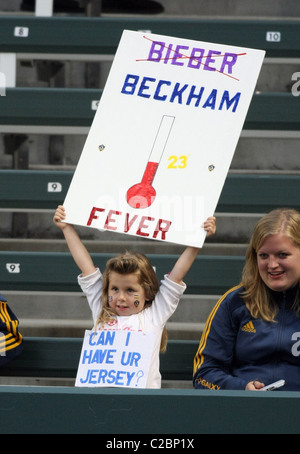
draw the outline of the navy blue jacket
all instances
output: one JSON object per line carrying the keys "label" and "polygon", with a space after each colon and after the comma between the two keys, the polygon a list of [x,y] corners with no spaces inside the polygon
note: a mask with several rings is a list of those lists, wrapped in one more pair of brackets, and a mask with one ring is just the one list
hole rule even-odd
{"label": "navy blue jacket", "polygon": [[230,290],[218,301],[207,320],[205,327],[194,362],[194,387],[202,389],[245,389],[248,382],[257,379],[267,385],[282,378],[287,382],[281,390],[300,391],[300,318],[292,308],[295,298],[298,286],[285,292],[271,292],[273,300],[279,309],[274,322],[267,322],[261,319],[256,319],[251,316],[240,294],[242,287],[236,287]]}

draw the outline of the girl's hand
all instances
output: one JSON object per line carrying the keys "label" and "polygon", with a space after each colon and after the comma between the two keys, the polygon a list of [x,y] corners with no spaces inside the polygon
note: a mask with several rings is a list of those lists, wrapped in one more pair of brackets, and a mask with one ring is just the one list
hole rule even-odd
{"label": "girl's hand", "polygon": [[209,216],[205,222],[204,222],[202,226],[207,233],[206,237],[207,236],[208,237],[214,234],[215,234],[216,230],[216,218],[213,216],[210,217]]}
{"label": "girl's hand", "polygon": [[53,221],[57,226],[58,227],[63,230],[69,224],[62,222],[65,218],[65,208],[61,205],[60,204],[57,208],[53,218]]}

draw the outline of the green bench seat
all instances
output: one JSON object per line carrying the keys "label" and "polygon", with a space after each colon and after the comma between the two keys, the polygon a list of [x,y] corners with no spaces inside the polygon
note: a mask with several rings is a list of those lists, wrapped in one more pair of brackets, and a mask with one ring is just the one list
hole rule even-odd
{"label": "green bench seat", "polygon": [[[300,175],[290,174],[248,174],[228,173],[216,210],[218,212],[249,213],[264,213],[279,206],[287,206],[300,209],[299,195],[300,191]],[[31,209],[56,209],[57,205],[63,203],[73,175],[73,171],[14,170],[0,169],[0,209],[20,209],[25,211]],[[276,188],[276,197],[274,197],[274,188]]]}
{"label": "green bench seat", "polygon": [[[0,376],[28,377],[67,378],[75,379],[79,362],[83,339],[79,338],[67,338],[32,337],[24,339],[22,355],[0,370]],[[192,381],[193,365],[193,360],[198,347],[199,341],[179,340],[169,340],[166,352],[161,354],[160,359],[160,368],[163,380],[180,381],[178,380]]]}
{"label": "green bench seat", "polygon": [[[1,386],[0,391],[0,415],[1,421],[0,434],[102,434],[97,439],[97,448],[110,449],[116,443],[123,440],[140,442],[140,449],[145,447],[157,449],[167,445],[168,439],[168,448],[175,445],[175,440],[180,441],[181,448],[185,439],[185,447],[190,446],[188,440],[192,442],[194,449],[202,449],[204,434],[299,434],[300,393],[294,392],[212,391],[188,389],[172,389],[144,390],[112,388],[91,388],[20,386]],[[278,419],[278,414],[285,416]]]}
{"label": "green bench seat", "polygon": [[[89,89],[55,88],[18,88],[7,88],[5,96],[1,97],[0,126],[3,132],[14,129],[16,133],[20,128],[45,127],[53,126],[58,128],[57,131],[64,127],[72,127],[76,134],[76,127],[90,127],[95,114],[94,106],[101,96],[101,90]],[[245,130],[300,131],[300,118],[299,99],[290,93],[269,93],[254,94],[244,124]]]}
{"label": "green bench seat", "polygon": [[[4,385],[0,386],[0,434],[102,434],[97,443],[102,449],[113,448],[112,444],[125,439],[140,441],[140,447],[148,446],[156,449],[163,446],[175,447],[175,439],[182,448],[184,439],[187,446],[200,449],[203,442],[201,435],[206,434],[299,434],[300,430],[298,417],[300,409],[300,392],[288,392],[215,391],[173,388],[151,389],[95,388],[80,388],[72,386],[37,386]],[[31,377],[75,377],[81,349],[82,339],[69,339],[29,338],[24,340],[24,350],[22,356],[0,371],[0,376]],[[193,341],[169,341],[167,352],[161,355],[161,370],[163,379],[191,380],[193,359],[198,343]],[[277,418],[278,414],[285,415],[284,418]]]}
{"label": "green bench seat", "polygon": [[300,22],[296,19],[283,20],[259,19],[225,19],[136,17],[103,17],[99,18],[77,17],[51,17],[1,16],[0,21],[0,52],[10,52],[26,54],[41,54],[44,59],[46,54],[59,54],[114,55],[124,29],[139,31],[149,31],[153,33],[171,36],[179,36],[183,38],[252,48],[265,49],[267,57],[298,58],[300,49],[299,37],[300,33]]}
{"label": "green bench seat", "polygon": [[[1,291],[5,296],[5,291],[70,292],[77,292],[81,291],[77,281],[79,270],[75,264],[70,253],[66,252],[34,252],[0,251],[0,285]],[[222,294],[231,287],[239,283],[244,260],[244,256],[232,256],[198,255],[192,267],[184,279],[187,285],[186,294],[210,294],[217,295]],[[159,280],[172,269],[179,255],[155,254],[146,254],[156,270]],[[108,259],[116,254],[92,253],[92,257],[96,266],[103,270]]]}

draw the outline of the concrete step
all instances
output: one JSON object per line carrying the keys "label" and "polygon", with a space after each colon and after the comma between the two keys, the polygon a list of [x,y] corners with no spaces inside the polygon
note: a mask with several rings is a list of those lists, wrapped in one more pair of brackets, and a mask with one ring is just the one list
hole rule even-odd
{"label": "concrete step", "polygon": [[[24,338],[29,337],[68,337],[83,338],[85,330],[89,330],[93,328],[91,320],[69,320],[47,319],[20,319],[20,331]],[[204,326],[204,323],[182,322],[168,322],[166,326],[169,339],[182,340],[200,340]]]}
{"label": "concrete step", "polygon": [[276,172],[286,174],[292,173],[300,171],[300,165],[297,151],[299,148],[300,139],[299,132],[297,137],[276,137],[276,130],[270,137],[241,137],[238,142],[236,150],[231,163],[230,169],[231,171],[240,172],[242,171],[250,173],[260,171],[267,174],[267,173]]}
{"label": "concrete step", "polygon": [[[103,252],[116,254],[126,250],[137,250],[142,253],[146,254],[174,254],[178,255],[183,251],[184,246],[174,244],[151,241],[152,240],[136,241],[132,240],[108,241],[104,241],[96,240],[83,240],[84,244],[91,253],[99,253]],[[5,251],[23,251],[46,252],[69,252],[68,248],[64,240],[52,239],[32,239],[4,238],[0,238],[0,250]],[[244,256],[247,248],[247,244],[233,243],[218,243],[206,242],[199,252],[202,255],[225,255]]]}
{"label": "concrete step", "polygon": [[[215,0],[207,2],[206,0],[190,0],[186,2],[170,0],[158,0],[164,6],[164,12],[154,17],[159,17],[167,15],[181,15],[224,17],[255,17],[259,18],[264,17],[268,18],[273,17],[290,17],[294,18],[300,15],[300,8],[298,3],[293,1],[275,0],[253,0],[250,2],[226,0]],[[14,12],[20,14],[29,14],[20,10],[21,0],[1,0],[0,11],[7,12]]]}
{"label": "concrete step", "polygon": [[[280,60],[272,59],[265,59],[257,81],[255,90],[257,91],[289,92],[293,83],[291,79],[292,74],[299,70],[299,64],[291,59],[284,62]],[[64,61],[64,86],[71,88],[81,88],[85,86],[85,82],[84,75],[85,67],[83,62]],[[46,87],[48,83],[40,81],[37,77],[36,66],[20,66],[23,64],[18,61],[17,70],[17,86],[27,86]],[[104,87],[111,67],[111,61],[105,61],[100,63],[99,89]],[[178,36],[181,36],[179,31]]]}
{"label": "concrete step", "polygon": [[[241,170],[250,172],[259,170],[264,172],[273,171],[291,172],[300,171],[300,166],[296,151],[299,147],[299,131],[287,131],[284,133],[276,131],[262,131],[254,132],[246,130],[242,132],[235,151],[231,165],[230,170]],[[62,149],[59,155],[59,165],[50,164],[49,157],[50,137],[43,135],[30,135],[28,140],[29,150],[29,168],[33,170],[39,169],[48,170],[74,170],[77,165],[87,136],[85,135],[73,136],[75,135],[64,136]],[[13,168],[13,155],[5,153],[3,139],[0,142],[0,164],[1,168]],[[277,74],[271,75],[273,65],[268,65],[268,73],[266,76],[266,83],[270,84],[269,80],[277,80]],[[286,86],[290,83],[292,75],[295,71],[294,68],[288,70],[288,74],[284,81],[285,87],[283,91],[287,91]],[[299,72],[299,63],[297,69]],[[263,91],[264,87],[260,90]]]}
{"label": "concrete step", "polygon": [[[231,165],[230,170],[248,170],[249,172],[259,170],[266,172],[273,170],[285,172],[300,170],[300,165],[295,150],[299,149],[299,132],[286,131],[286,137],[281,137],[277,131],[268,132],[268,136],[264,137],[265,132],[254,133],[250,131],[242,131],[241,135],[236,148]],[[86,136],[65,136],[64,141],[64,149],[62,159],[63,164],[70,170],[75,169],[79,160],[86,138]],[[34,165],[48,164],[47,139],[36,136],[32,136],[30,148],[29,165],[32,169]],[[284,82],[287,83],[291,80],[292,75],[295,71],[291,71]],[[4,155],[3,158],[11,160],[11,156]]]}
{"label": "concrete step", "polygon": [[3,295],[7,300],[9,305],[22,324],[26,327],[31,323],[36,326],[36,322],[33,320],[43,321],[47,324],[56,321],[58,325],[63,324],[67,325],[74,324],[74,328],[84,326],[84,329],[90,329],[93,324],[91,312],[85,297],[81,292],[68,293],[54,292],[33,292],[11,291],[6,291]]}
{"label": "concrete step", "polygon": [[[82,337],[85,330],[94,328],[90,310],[84,295],[79,293],[62,294],[58,292],[53,293],[27,292],[26,293],[9,291],[5,292],[5,296],[11,308],[19,319],[20,327],[20,331],[24,337],[34,336],[47,337]],[[170,339],[190,339],[199,340],[207,318],[217,301],[219,297],[218,295],[183,295],[177,309],[167,324],[168,335]]]}
{"label": "concrete step", "polygon": [[207,16],[214,17],[226,17],[237,18],[242,17],[262,19],[262,17],[269,18],[277,17],[284,18],[292,17],[293,18],[300,16],[300,4],[296,2],[292,2],[281,0],[266,0],[262,1],[258,0],[253,0],[249,2],[239,0],[235,1],[229,0],[213,0],[209,1],[205,0],[190,0],[186,1],[160,0],[165,9],[164,15],[173,15],[186,16],[186,15],[203,17]]}
{"label": "concrete step", "polygon": [[[34,324],[34,320],[43,320],[46,324],[50,319],[52,324],[55,319],[59,324],[79,326],[84,326],[87,330],[93,325],[91,313],[85,296],[80,292],[76,293],[44,292],[38,292],[6,291],[4,295],[7,300],[9,305],[20,321],[29,320]],[[219,298],[219,295],[193,295],[183,294],[176,311],[170,319],[170,323],[189,323],[193,322],[204,323]]]}
{"label": "concrete step", "polygon": [[89,330],[93,328],[91,320],[71,320],[51,319],[37,318],[31,319],[23,318],[25,319],[19,318],[20,326],[19,324],[19,329],[23,337],[68,337],[83,338],[85,330]]}

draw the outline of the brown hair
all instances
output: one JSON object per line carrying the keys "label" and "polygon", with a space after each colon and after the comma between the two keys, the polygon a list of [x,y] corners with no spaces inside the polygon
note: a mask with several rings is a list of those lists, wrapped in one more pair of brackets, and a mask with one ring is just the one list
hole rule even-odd
{"label": "brown hair", "polygon": [[[152,265],[147,257],[141,253],[129,252],[127,251],[108,260],[103,276],[103,284],[101,300],[101,310],[97,320],[96,325],[105,323],[111,321],[116,314],[109,306],[108,301],[109,278],[111,272],[116,272],[123,275],[126,274],[135,274],[138,278],[139,285],[141,285],[145,292],[146,298],[146,303],[144,307],[145,308],[149,307],[152,303],[159,288],[159,284],[157,276]],[[161,343],[161,351],[165,351],[167,343],[167,333],[164,327]]]}
{"label": "brown hair", "polygon": [[[268,236],[274,235],[282,233],[288,237],[296,246],[300,248],[300,213],[293,209],[282,208],[273,210],[261,218],[256,225],[253,232],[246,254],[246,260],[242,275],[242,279],[241,284],[245,289],[242,294],[246,305],[252,316],[256,318],[261,318],[267,321],[273,321],[277,311],[277,307],[272,301],[270,295],[270,291],[261,278],[259,272],[257,262],[257,252],[260,248]],[[298,290],[294,308],[300,311],[299,290]]]}

